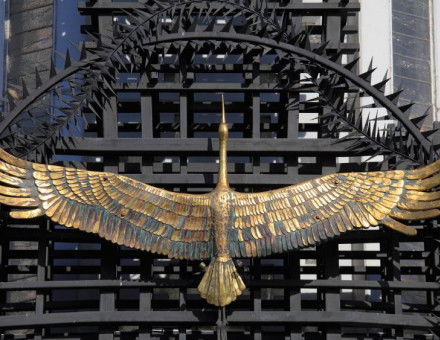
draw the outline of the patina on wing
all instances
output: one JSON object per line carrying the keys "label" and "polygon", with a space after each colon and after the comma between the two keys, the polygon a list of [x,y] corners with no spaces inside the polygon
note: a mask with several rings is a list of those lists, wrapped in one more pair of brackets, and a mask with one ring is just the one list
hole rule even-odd
{"label": "patina on wing", "polygon": [[0,203],[27,209],[14,210],[9,214],[14,218],[25,219],[46,215],[54,222],[64,226],[71,227],[96,234],[112,242],[122,245],[165,255],[171,258],[188,259],[205,259],[213,256],[213,245],[211,234],[209,199],[208,195],[196,195],[171,192],[150,186],[117,174],[79,170],[71,168],[33,163],[19,159],[0,149]]}
{"label": "patina on wing", "polygon": [[231,228],[229,232],[229,242],[230,252],[233,257],[259,257],[315,245],[350,230],[360,228],[369,228],[380,224],[407,235],[415,235],[417,230],[398,221],[431,219],[440,215],[440,192],[426,192],[440,184],[440,160],[430,165],[416,170],[403,171],[363,172],[332,174],[291,186],[266,192],[246,194],[237,193],[231,200]]}

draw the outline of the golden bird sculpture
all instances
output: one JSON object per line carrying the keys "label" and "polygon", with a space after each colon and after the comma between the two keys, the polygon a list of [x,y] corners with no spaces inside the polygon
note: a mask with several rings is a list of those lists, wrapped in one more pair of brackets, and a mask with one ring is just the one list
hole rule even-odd
{"label": "golden bird sculpture", "polygon": [[34,218],[45,215],[58,224],[96,234],[116,244],[165,255],[171,258],[197,260],[212,259],[198,287],[202,297],[215,306],[225,306],[235,300],[245,289],[245,285],[234,264],[233,257],[260,257],[315,245],[351,230],[382,225],[407,235],[415,235],[417,230],[398,221],[428,219],[440,216],[440,191],[429,191],[440,184],[440,161],[415,170],[401,170],[370,172],[337,173],[323,176],[291,186],[264,192],[252,193],[241,193],[233,190],[228,186],[227,165],[227,152],[228,130],[225,117],[224,102],[222,97],[222,112],[219,133],[220,158],[219,163],[218,184],[212,192],[198,195],[172,192],[148,185],[118,174],[83,170],[65,167],[33,163],[14,157],[0,148],[0,203],[19,208],[10,212],[11,217],[19,219]]}

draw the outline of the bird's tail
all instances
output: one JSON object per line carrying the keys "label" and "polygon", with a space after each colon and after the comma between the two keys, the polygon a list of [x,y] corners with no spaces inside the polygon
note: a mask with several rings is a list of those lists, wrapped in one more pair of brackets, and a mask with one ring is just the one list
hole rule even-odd
{"label": "bird's tail", "polygon": [[221,307],[227,305],[236,299],[242,292],[246,288],[231,258],[217,257],[210,264],[207,268],[205,273],[198,287],[201,296],[211,304]]}

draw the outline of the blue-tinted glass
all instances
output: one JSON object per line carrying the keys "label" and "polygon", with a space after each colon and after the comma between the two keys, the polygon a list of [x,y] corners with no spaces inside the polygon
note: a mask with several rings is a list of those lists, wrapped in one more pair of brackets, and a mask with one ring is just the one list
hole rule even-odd
{"label": "blue-tinted glass", "polygon": [[[72,55],[76,60],[79,56],[79,52],[74,48],[72,44],[78,45],[81,42],[86,40],[87,36],[81,33],[81,26],[87,24],[87,19],[85,16],[81,16],[78,10],[76,1],[68,0],[56,0],[55,3],[55,50],[62,53],[66,53],[66,50],[69,49]],[[57,66],[62,67],[64,63],[60,60],[57,61]]]}
{"label": "blue-tinted glass", "polygon": [[[54,11],[54,50],[64,54],[69,50],[72,59],[79,60],[79,51],[74,47],[80,45],[81,42],[86,40],[87,36],[82,34],[81,33],[81,25],[86,25],[87,21],[86,17],[80,15],[77,7],[78,5],[77,1],[67,0],[55,0],[54,3],[55,8]],[[76,131],[70,131],[70,135],[80,136],[84,134],[83,130],[84,126],[83,120],[79,119]],[[64,68],[64,61],[60,58],[55,57],[55,63],[58,68]],[[83,156],[75,156],[75,161],[84,161]],[[72,161],[61,156],[59,160]],[[56,107],[60,105],[60,102],[55,102]],[[56,109],[53,114],[57,114]],[[63,132],[63,134],[67,134],[67,132]]]}

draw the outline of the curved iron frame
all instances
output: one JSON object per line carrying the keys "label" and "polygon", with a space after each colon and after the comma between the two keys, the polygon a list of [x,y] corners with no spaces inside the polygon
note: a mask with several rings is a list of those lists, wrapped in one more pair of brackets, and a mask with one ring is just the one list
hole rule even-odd
{"label": "curved iron frame", "polygon": [[[220,40],[250,43],[257,45],[264,46],[294,54],[305,58],[312,62],[320,65],[329,70],[333,71],[347,79],[370,95],[379,103],[390,112],[392,117],[399,121],[421,146],[427,155],[432,154],[435,150],[431,142],[399,107],[382,92],[363,78],[340,64],[322,56],[322,55],[298,46],[289,44],[282,41],[248,34],[243,34],[224,32],[186,32],[177,34],[170,34],[166,37],[162,39],[156,39],[148,43],[150,45],[156,45],[162,43],[181,41],[200,40]],[[99,60],[99,56],[95,55],[71,65],[62,72],[51,78],[46,83],[20,102],[0,123],[0,133],[1,135],[14,120],[40,97],[51,88],[62,81]],[[189,2],[185,1],[176,1],[170,6],[164,8],[142,21],[127,34],[116,46],[113,51],[108,54],[107,60],[109,60],[114,54],[137,30],[155,17],[174,8],[191,5],[197,3],[203,3],[207,0],[193,0]],[[271,20],[260,13],[254,10],[228,0],[215,0],[217,2],[257,14],[266,23],[275,27],[279,34],[283,34],[282,30]]]}

